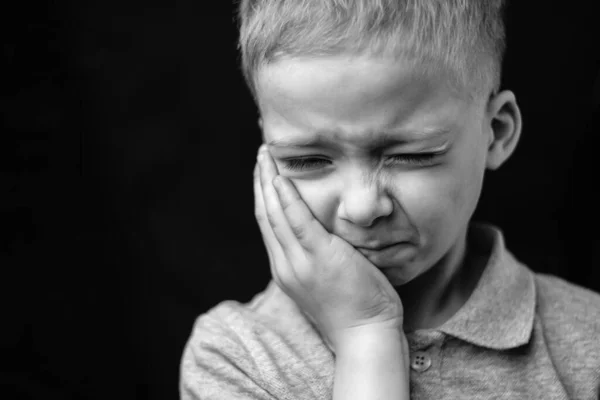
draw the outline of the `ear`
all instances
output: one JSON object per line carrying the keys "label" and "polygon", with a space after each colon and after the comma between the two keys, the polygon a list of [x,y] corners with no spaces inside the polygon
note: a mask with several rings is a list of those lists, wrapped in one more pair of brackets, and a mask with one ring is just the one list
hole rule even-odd
{"label": "ear", "polygon": [[486,112],[486,120],[487,128],[490,132],[486,163],[488,169],[495,170],[501,166],[513,153],[520,138],[522,127],[522,122],[521,113],[516,101],[516,98],[513,92],[506,90],[492,95],[488,101]]}

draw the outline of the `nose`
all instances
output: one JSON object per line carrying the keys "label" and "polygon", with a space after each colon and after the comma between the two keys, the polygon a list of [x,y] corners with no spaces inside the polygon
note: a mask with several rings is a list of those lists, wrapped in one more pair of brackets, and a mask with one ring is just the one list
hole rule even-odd
{"label": "nose", "polygon": [[379,218],[389,216],[393,211],[393,200],[386,191],[382,179],[373,176],[367,177],[361,176],[357,178],[355,173],[353,177],[349,178],[346,182],[341,198],[339,209],[339,217],[362,227],[369,227]]}

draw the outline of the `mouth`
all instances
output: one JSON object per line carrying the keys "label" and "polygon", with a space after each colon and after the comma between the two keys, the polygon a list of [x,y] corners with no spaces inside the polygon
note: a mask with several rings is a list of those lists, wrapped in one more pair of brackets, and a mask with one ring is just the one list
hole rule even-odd
{"label": "mouth", "polygon": [[394,243],[387,245],[375,247],[364,247],[356,246],[355,248],[358,250],[363,251],[374,252],[381,251],[399,244],[404,243],[402,242],[398,242]]}
{"label": "mouth", "polygon": [[355,249],[375,265],[381,268],[397,265],[413,256],[416,249],[410,242],[397,242],[389,245],[373,248],[356,247]]}

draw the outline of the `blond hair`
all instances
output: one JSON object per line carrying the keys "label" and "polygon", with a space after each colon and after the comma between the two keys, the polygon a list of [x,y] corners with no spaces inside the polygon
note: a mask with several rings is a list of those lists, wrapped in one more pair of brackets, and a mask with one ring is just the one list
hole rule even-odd
{"label": "blond hair", "polygon": [[402,58],[420,66],[423,73],[448,72],[453,87],[471,95],[485,95],[499,90],[501,75],[501,65],[505,50],[505,30],[503,20],[504,0],[240,0],[238,9],[239,37],[238,47],[241,53],[241,64],[242,72],[253,96],[257,101],[256,74],[260,67],[284,57],[325,56],[344,54]]}

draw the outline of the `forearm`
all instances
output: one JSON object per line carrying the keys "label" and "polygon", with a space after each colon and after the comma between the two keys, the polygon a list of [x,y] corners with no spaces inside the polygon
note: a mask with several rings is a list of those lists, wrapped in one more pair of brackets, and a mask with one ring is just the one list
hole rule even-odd
{"label": "forearm", "polygon": [[333,400],[409,400],[408,344],[402,330],[389,330],[375,331],[364,329],[344,338],[336,347],[336,361]]}

